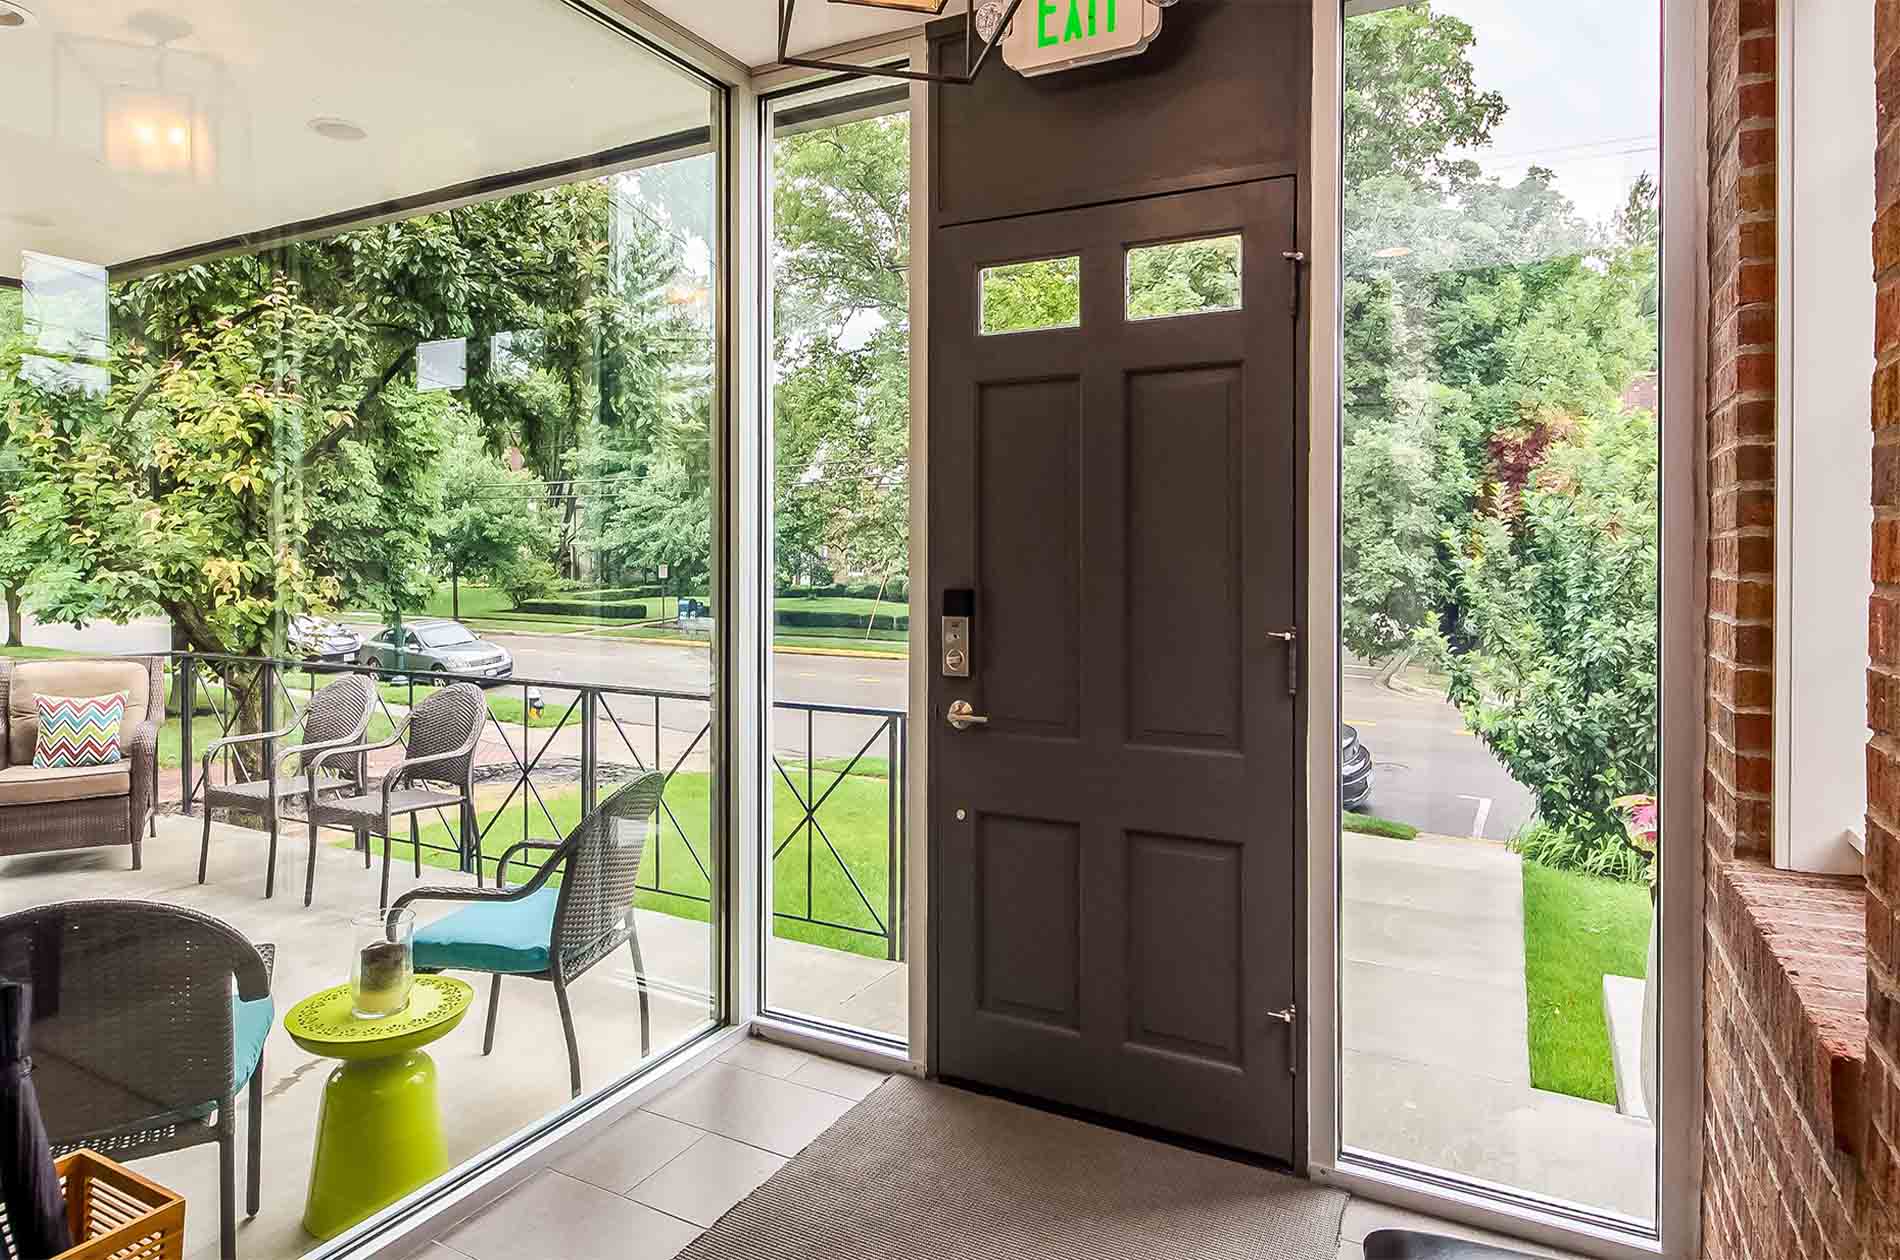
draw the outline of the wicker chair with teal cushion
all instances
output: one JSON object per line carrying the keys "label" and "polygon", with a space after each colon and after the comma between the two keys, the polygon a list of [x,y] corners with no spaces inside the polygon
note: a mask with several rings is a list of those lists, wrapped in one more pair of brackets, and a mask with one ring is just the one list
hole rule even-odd
{"label": "wicker chair with teal cushion", "polygon": [[87,1147],[124,1161],[216,1142],[222,1179],[220,1249],[223,1260],[236,1258],[236,1116],[238,1095],[248,1092],[246,1215],[256,1215],[260,1203],[264,1048],[275,1018],[271,995],[272,947],[254,945],[220,919],[152,901],[63,901],[0,917],[0,975],[32,984],[34,1077],[48,1133],[57,1153]]}
{"label": "wicker chair with teal cushion", "polygon": [[[655,770],[625,784],[587,815],[560,844],[524,840],[501,857],[495,888],[427,887],[410,891],[396,899],[397,908],[427,901],[455,901],[469,904],[417,930],[414,963],[419,971],[471,971],[493,976],[482,1053],[491,1053],[503,976],[548,980],[554,986],[568,1052],[572,1094],[581,1093],[579,1056],[567,987],[624,942],[629,947],[638,991],[642,1056],[650,1052],[649,994],[636,930],[633,902],[640,865],[667,777]],[[525,884],[510,888],[507,882],[508,865],[518,852],[544,850],[549,854]]]}

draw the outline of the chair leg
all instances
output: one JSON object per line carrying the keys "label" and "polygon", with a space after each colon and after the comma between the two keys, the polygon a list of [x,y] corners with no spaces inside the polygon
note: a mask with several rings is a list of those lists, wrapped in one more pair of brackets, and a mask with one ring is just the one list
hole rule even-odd
{"label": "chair leg", "polygon": [[579,1053],[569,1000],[564,983],[556,978],[554,985],[568,1053],[570,1072],[571,1096],[578,1098],[581,1093],[581,1082]]}
{"label": "chair leg", "polygon": [[419,831],[417,816],[412,813],[409,817],[410,841],[412,848],[412,859],[413,873],[418,879],[421,874]]}
{"label": "chair leg", "polygon": [[636,931],[629,934],[629,946],[636,978],[641,1028],[641,1056],[645,1059],[650,1053],[650,1011],[648,983],[644,973],[643,961]]}
{"label": "chair leg", "polygon": [[314,877],[319,841],[319,827],[314,802],[308,819],[309,841],[304,902],[305,907],[310,906],[313,899]]}
{"label": "chair leg", "polygon": [[207,802],[204,813],[201,847],[201,856],[197,883],[202,884],[206,883],[208,868],[208,854],[212,821],[212,812],[211,808]]}
{"label": "chair leg", "polygon": [[252,1074],[249,1086],[246,1217],[255,1217],[261,1208],[261,1158],[264,1062],[261,1056]]}
{"label": "chair leg", "polygon": [[267,816],[269,834],[268,859],[265,895],[267,900],[274,896],[274,881],[278,852],[280,821],[274,803]]}
{"label": "chair leg", "polygon": [[219,1144],[221,1184],[220,1248],[221,1260],[236,1260],[236,1139],[235,1126],[230,1115],[235,1096],[225,1098],[222,1108],[223,1114],[219,1122]]}
{"label": "chair leg", "polygon": [[391,842],[388,834],[390,827],[386,823],[381,837],[383,842],[381,884],[379,909],[387,909],[389,902],[390,861],[391,857]]}
{"label": "chair leg", "polygon": [[497,1019],[499,1001],[503,976],[498,972],[493,975],[484,1038],[483,1055],[489,1055],[492,1051]]}

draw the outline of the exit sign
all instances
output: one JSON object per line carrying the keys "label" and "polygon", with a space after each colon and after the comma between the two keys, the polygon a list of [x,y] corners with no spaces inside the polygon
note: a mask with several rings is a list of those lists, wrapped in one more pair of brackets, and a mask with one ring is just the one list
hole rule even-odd
{"label": "exit sign", "polygon": [[1161,8],[1150,0],[1022,0],[1001,47],[1006,62],[1024,76],[1033,77],[1138,54],[1146,49],[1161,27]]}

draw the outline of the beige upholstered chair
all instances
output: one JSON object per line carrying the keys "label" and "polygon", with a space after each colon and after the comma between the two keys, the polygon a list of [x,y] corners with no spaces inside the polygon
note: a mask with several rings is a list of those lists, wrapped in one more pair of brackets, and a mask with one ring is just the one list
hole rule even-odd
{"label": "beige upholstered chair", "polygon": [[[141,867],[143,834],[153,821],[156,794],[158,726],[164,719],[163,670],[159,657],[0,661],[0,855],[121,844],[131,845],[133,870]],[[35,769],[32,765],[37,738],[35,696],[88,697],[123,691],[129,694],[120,735],[122,760],[116,765],[68,769]]]}

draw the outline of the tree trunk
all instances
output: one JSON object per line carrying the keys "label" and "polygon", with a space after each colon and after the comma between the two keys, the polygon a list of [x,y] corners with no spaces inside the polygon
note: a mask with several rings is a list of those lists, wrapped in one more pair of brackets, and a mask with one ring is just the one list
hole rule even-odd
{"label": "tree trunk", "polygon": [[459,621],[460,617],[459,604],[459,569],[452,566],[451,573],[452,601],[452,619]]}
{"label": "tree trunk", "polygon": [[1380,687],[1393,688],[1394,680],[1413,657],[1414,649],[1409,645],[1391,655],[1383,665],[1377,680]]}
{"label": "tree trunk", "polygon": [[15,586],[7,586],[4,591],[7,625],[7,634],[6,645],[12,647],[22,646],[23,624],[22,598],[20,589]]}
{"label": "tree trunk", "polygon": [[[174,655],[171,670],[170,691],[167,701],[167,712],[179,716],[182,723],[189,712],[188,705],[194,698],[184,693],[184,672]],[[171,648],[174,654],[190,651],[190,641],[187,631],[175,619],[170,623]]]}
{"label": "tree trunk", "polygon": [[874,605],[867,623],[865,638],[866,643],[872,639],[875,629],[875,621],[886,588],[890,579],[890,575],[886,573],[881,579]]}

